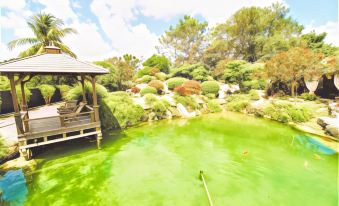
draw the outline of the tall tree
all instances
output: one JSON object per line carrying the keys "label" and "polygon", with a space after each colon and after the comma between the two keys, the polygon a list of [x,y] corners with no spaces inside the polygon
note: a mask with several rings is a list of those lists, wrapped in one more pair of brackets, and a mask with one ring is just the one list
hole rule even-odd
{"label": "tall tree", "polygon": [[124,90],[130,87],[131,81],[135,73],[136,69],[136,59],[134,56],[130,55],[123,55],[123,57],[115,57],[105,60],[105,61],[109,63],[113,66],[111,70],[110,71],[111,76],[114,77],[110,80],[115,81],[111,83],[113,83],[117,85],[118,90]]}
{"label": "tall tree", "polygon": [[305,46],[311,49],[316,52],[320,52],[324,54],[325,56],[329,56],[334,55],[338,48],[329,44],[325,43],[324,41],[327,35],[327,33],[325,32],[318,34],[316,34],[313,30],[312,32],[302,35],[301,37]]}
{"label": "tall tree", "polygon": [[222,44],[227,45],[227,47],[223,47],[219,50],[215,50],[215,53],[227,53],[235,58],[241,58],[250,62],[254,62],[264,57],[270,57],[271,53],[285,51],[289,48],[289,42],[302,31],[303,27],[289,17],[287,17],[288,9],[282,5],[276,3],[269,7],[262,8],[258,7],[249,7],[241,9],[234,14],[227,22],[216,26],[211,33],[212,35],[212,47],[216,44]]}
{"label": "tall tree", "polygon": [[277,81],[281,81],[289,85],[292,96],[295,96],[295,92],[298,85],[298,81],[303,78],[307,81],[315,80],[320,77],[323,72],[322,70],[323,66],[321,64],[322,55],[318,53],[314,53],[311,49],[298,47],[296,47],[288,50],[277,55],[270,60],[266,62],[265,67],[265,72],[267,77],[273,82]]}
{"label": "tall tree", "polygon": [[189,16],[184,16],[184,18],[179,20],[179,23],[174,27],[170,26],[170,27],[159,39],[161,45],[162,46],[158,48],[160,52],[169,55],[170,59],[174,59],[176,64],[180,64],[187,63],[191,64],[199,61],[200,57],[201,58],[204,46],[205,35],[207,26],[207,22],[199,22],[199,20]]}
{"label": "tall tree", "polygon": [[33,45],[27,49],[19,54],[19,57],[24,57],[42,53],[44,52],[44,47],[47,46],[54,45],[60,48],[64,52],[76,58],[76,55],[71,51],[69,47],[62,42],[62,38],[71,33],[76,33],[76,30],[69,28],[61,28],[64,24],[62,20],[57,18],[50,14],[42,13],[31,16],[27,23],[30,28],[34,33],[35,37],[29,37],[17,39],[8,43],[9,50],[19,46],[28,44]]}

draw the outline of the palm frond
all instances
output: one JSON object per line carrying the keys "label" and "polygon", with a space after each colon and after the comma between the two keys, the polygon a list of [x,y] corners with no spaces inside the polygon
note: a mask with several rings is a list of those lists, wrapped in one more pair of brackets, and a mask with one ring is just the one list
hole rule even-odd
{"label": "palm frond", "polygon": [[59,47],[61,50],[62,51],[65,53],[66,53],[75,58],[77,58],[76,54],[71,51],[69,47],[62,43],[58,42],[54,42],[55,46]]}
{"label": "palm frond", "polygon": [[29,44],[35,44],[39,42],[40,41],[36,38],[35,37],[31,38],[22,38],[10,41],[8,44],[8,48],[11,49],[16,48],[14,47],[19,46]]}
{"label": "palm frond", "polygon": [[21,58],[37,54],[37,53],[41,47],[42,47],[44,46],[40,43],[38,44],[37,44],[20,53],[19,56]]}

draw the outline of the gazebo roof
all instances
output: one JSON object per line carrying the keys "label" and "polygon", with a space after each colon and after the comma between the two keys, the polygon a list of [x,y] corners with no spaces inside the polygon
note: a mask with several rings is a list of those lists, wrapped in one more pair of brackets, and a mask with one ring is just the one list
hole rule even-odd
{"label": "gazebo roof", "polygon": [[7,62],[0,64],[0,74],[6,74],[10,73],[15,74],[38,74],[42,75],[75,74],[104,74],[108,73],[108,70],[90,63],[81,61],[65,54],[61,53],[59,48],[55,47],[52,48],[46,47],[46,53],[41,54],[28,57]]}

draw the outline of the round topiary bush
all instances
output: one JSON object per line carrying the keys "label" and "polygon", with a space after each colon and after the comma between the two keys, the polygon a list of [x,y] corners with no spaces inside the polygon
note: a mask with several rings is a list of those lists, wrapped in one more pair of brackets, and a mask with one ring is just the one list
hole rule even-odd
{"label": "round topiary bush", "polygon": [[168,88],[169,89],[173,90],[175,87],[180,86],[185,82],[189,80],[188,79],[180,77],[173,77],[175,78],[171,78],[167,80],[167,84]]}
{"label": "round topiary bush", "polygon": [[153,87],[148,86],[143,88],[142,88],[140,92],[141,96],[144,96],[146,94],[157,94],[157,90]]}
{"label": "round topiary bush", "polygon": [[255,90],[250,90],[249,92],[249,96],[251,100],[259,100],[260,98],[259,93]]}
{"label": "round topiary bush", "polygon": [[206,81],[201,84],[203,94],[208,94],[212,93],[213,94],[217,94],[219,92],[220,88],[220,87],[217,81]]}
{"label": "round topiary bush", "polygon": [[144,101],[146,105],[152,105],[156,100],[157,102],[157,96],[155,94],[147,93],[149,94],[145,94],[144,97]]}
{"label": "round topiary bush", "polygon": [[189,94],[188,93],[187,89],[183,86],[177,86],[176,88],[175,86],[174,92],[181,96],[185,96]]}
{"label": "round topiary bush", "polygon": [[162,72],[159,72],[154,75],[158,80],[165,81],[167,77],[167,75],[166,74]]}
{"label": "round topiary bush", "polygon": [[201,86],[199,82],[194,80],[191,80],[184,82],[182,86],[186,89],[188,94],[200,94],[201,92]]}
{"label": "round topiary bush", "polygon": [[164,89],[164,85],[162,81],[158,80],[153,80],[149,82],[148,85],[148,86],[153,87],[156,89],[157,89],[158,92],[163,90]]}

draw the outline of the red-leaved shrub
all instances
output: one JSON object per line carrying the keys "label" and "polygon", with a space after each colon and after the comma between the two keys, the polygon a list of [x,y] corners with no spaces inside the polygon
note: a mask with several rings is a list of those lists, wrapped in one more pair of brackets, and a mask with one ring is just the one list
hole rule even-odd
{"label": "red-leaved shrub", "polygon": [[194,80],[191,80],[184,82],[182,86],[186,89],[187,94],[200,94],[201,92],[201,86],[199,82]]}
{"label": "red-leaved shrub", "polygon": [[188,91],[185,87],[181,86],[178,86],[174,88],[174,92],[181,96],[185,96],[189,95]]}
{"label": "red-leaved shrub", "polygon": [[132,87],[131,90],[132,93],[136,94],[140,92],[140,88],[136,87]]}

